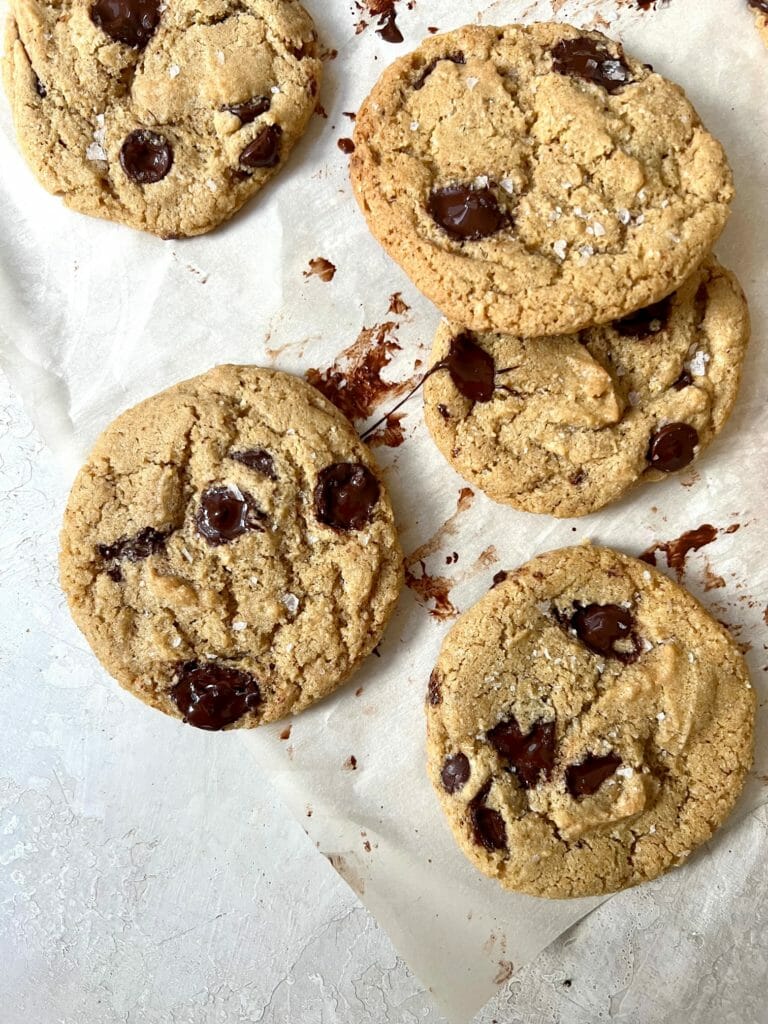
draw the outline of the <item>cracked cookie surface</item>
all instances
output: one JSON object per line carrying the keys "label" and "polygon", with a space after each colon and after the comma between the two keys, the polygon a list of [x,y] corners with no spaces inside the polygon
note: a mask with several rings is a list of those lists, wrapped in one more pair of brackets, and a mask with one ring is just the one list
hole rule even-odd
{"label": "cracked cookie surface", "polygon": [[298,711],[331,692],[348,677],[379,641],[402,584],[402,560],[392,510],[373,458],[346,419],[316,389],[288,374],[254,367],[220,366],[201,376],[179,384],[126,411],[103,432],[72,487],[61,533],[60,575],[74,619],[103,665],[121,684],[150,705],[203,728],[252,727]]}
{"label": "cracked cookie surface", "polygon": [[[637,482],[661,480],[689,465],[722,429],[736,401],[750,330],[747,302],[736,279],[710,256],[672,296],[621,321],[565,337],[527,338],[467,331],[456,323],[441,322],[430,357],[434,369],[423,384],[426,423],[441,453],[465,479],[497,501],[528,511],[564,517],[586,515],[619,498]],[[478,381],[484,376],[486,387],[478,391]]]}
{"label": "cracked cookie surface", "polygon": [[661,77],[604,36],[558,23],[500,27],[469,26],[430,39],[386,70],[357,115],[351,170],[356,195],[373,235],[445,315],[476,330],[498,330],[530,336],[565,333],[619,318],[659,300],[679,286],[710,250],[726,221],[733,192],[731,174],[722,147],[704,128],[681,88]]}
{"label": "cracked cookie surface", "polygon": [[458,620],[444,641],[426,696],[428,772],[458,844],[473,864],[506,888],[552,899],[610,893],[653,878],[681,862],[714,832],[731,811],[752,761],[755,700],[745,663],[733,639],[688,592],[644,563],[609,550],[587,545],[544,553],[510,574]]}
{"label": "cracked cookie surface", "polygon": [[279,170],[305,128],[315,106],[322,66],[316,54],[316,37],[311,18],[296,0],[206,0],[193,4],[186,0],[60,0],[12,0],[6,31],[4,76],[20,147],[41,184],[80,212],[117,221],[167,238],[202,234],[229,218]]}

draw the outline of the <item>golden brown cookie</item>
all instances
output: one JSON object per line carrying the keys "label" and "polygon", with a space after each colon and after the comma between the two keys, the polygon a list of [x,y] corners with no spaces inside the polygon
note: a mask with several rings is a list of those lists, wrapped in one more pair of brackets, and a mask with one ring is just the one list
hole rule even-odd
{"label": "golden brown cookie", "polygon": [[321,72],[312,20],[297,0],[202,0],[198,3],[180,0],[11,0],[6,33],[5,81],[21,149],[41,184],[79,212],[110,219],[168,238],[204,233],[229,218],[279,170],[306,126],[315,105]]}
{"label": "golden brown cookie", "polygon": [[587,545],[544,553],[512,573],[459,619],[445,639],[427,692],[428,772],[458,844],[475,866],[507,889],[553,898],[606,894],[651,879],[683,861],[720,826],[735,804],[752,760],[755,701],[745,662],[732,638],[688,592],[644,563],[609,550]]}
{"label": "golden brown cookie", "polygon": [[724,427],[735,402],[750,331],[747,303],[736,279],[710,256],[673,295],[621,321],[565,337],[527,338],[467,331],[456,323],[441,323],[432,350],[433,369],[424,384],[425,419],[442,454],[464,478],[496,500],[527,511],[563,517],[586,515],[619,498],[637,482],[661,480],[690,464]]}
{"label": "golden brown cookie", "polygon": [[682,90],[602,35],[559,23],[498,27],[469,26],[428,39],[385,71],[357,115],[351,171],[357,197],[373,235],[446,316],[475,330],[496,330],[531,336],[567,333],[619,318],[655,302],[679,287],[710,250],[726,222],[733,191],[730,171],[721,145],[706,131]]}
{"label": "golden brown cookie", "polygon": [[71,489],[61,536],[60,575],[74,618],[102,664],[125,687],[152,706],[204,729],[255,726],[301,710],[341,685],[378,643],[402,585],[402,558],[389,499],[372,456],[346,419],[317,391],[298,378],[274,370],[229,365],[180,383],[125,412],[103,432]]}

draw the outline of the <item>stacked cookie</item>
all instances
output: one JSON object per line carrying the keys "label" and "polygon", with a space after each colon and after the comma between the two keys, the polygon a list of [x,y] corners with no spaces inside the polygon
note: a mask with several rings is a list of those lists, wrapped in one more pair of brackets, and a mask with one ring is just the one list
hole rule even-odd
{"label": "stacked cookie", "polygon": [[[467,480],[494,499],[527,511],[558,516],[586,515],[616,500],[640,480],[658,480],[687,466],[722,428],[735,402],[750,325],[739,283],[710,253],[727,219],[733,189],[722,146],[706,131],[681,89],[601,35],[563,25],[537,24],[499,28],[471,26],[428,40],[385,72],[357,115],[352,175],[356,195],[373,234],[444,314],[423,386],[427,424],[442,454]],[[754,702],[745,663],[733,639],[689,594],[641,561],[588,545],[548,553],[496,579],[493,590],[460,618],[445,640],[427,690],[428,770],[452,831],[472,863],[507,888],[539,896],[570,897],[611,892],[653,877],[682,861],[719,826],[737,799],[752,760]]]}
{"label": "stacked cookie", "polygon": [[502,28],[470,26],[429,40],[385,72],[357,116],[352,174],[356,195],[374,235],[448,318],[434,339],[433,366],[424,390],[427,424],[440,450],[461,474],[496,500],[530,511],[562,516],[585,515],[618,498],[637,481],[659,479],[688,465],[722,428],[735,399],[750,327],[745,300],[736,280],[709,254],[727,219],[733,189],[724,149],[705,129],[682,91],[603,36],[564,25],[537,24]]}

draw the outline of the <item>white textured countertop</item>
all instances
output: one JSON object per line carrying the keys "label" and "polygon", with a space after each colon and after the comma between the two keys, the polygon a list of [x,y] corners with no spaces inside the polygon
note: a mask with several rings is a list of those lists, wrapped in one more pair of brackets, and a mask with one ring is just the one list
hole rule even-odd
{"label": "white textured countertop", "polygon": [[[204,735],[154,713],[104,679],[104,686],[88,684],[92,656],[69,619],[56,582],[56,541],[65,488],[50,457],[6,381],[0,380],[0,652],[3,722],[0,768],[0,1015],[1,1024],[201,1024],[205,1022],[284,1024],[437,1024],[443,1019],[374,921],[282,806],[236,734]],[[506,983],[476,1024],[590,1024],[607,1020],[631,1024],[765,1024],[768,1020],[764,983],[768,958],[768,813],[763,809],[729,830],[672,876],[611,900]]]}

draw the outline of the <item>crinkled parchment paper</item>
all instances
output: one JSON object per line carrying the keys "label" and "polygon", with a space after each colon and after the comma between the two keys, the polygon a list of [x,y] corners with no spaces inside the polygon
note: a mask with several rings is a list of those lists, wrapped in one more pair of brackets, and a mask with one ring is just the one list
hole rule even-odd
{"label": "crinkled parchment paper", "polygon": [[[641,489],[603,513],[565,523],[519,513],[470,494],[433,448],[423,427],[418,394],[404,408],[402,445],[377,448],[393,495],[412,578],[379,652],[339,694],[291,722],[243,736],[307,831],[390,934],[396,946],[455,1021],[466,1021],[507,977],[597,902],[552,903],[503,893],[469,866],[452,841],[425,777],[422,699],[429,671],[453,614],[467,608],[486,591],[496,570],[517,565],[541,550],[589,537],[633,554],[708,522],[720,530],[716,540],[688,558],[683,580],[747,647],[755,683],[766,694],[763,610],[768,599],[765,506],[767,405],[765,400],[768,242],[768,58],[742,0],[675,0],[645,13],[615,0],[550,0],[469,4],[455,0],[399,2],[397,20],[406,42],[394,47],[375,34],[375,21],[344,0],[309,3],[325,45],[339,54],[327,63],[319,113],[283,173],[229,225],[195,241],[163,241],[70,212],[36,184],[15,147],[7,104],[0,105],[0,342],[3,366],[25,398],[31,415],[71,475],[98,431],[121,410],[162,387],[224,361],[264,363],[297,373],[328,366],[363,333],[358,349],[368,353],[378,340],[398,342],[383,376],[405,382],[426,359],[438,315],[370,237],[353,201],[338,140],[351,135],[353,113],[386,63],[418,43],[431,25],[445,30],[475,18],[485,23],[557,18],[598,27],[623,38],[628,49],[684,85],[708,126],[724,141],[735,171],[739,197],[718,254],[739,276],[750,298],[755,331],[742,395],[730,425],[692,473]],[[762,799],[761,776],[768,772],[768,735],[760,723],[758,765],[739,809],[743,813]],[[321,257],[336,266],[332,281],[310,273],[309,261]],[[391,389],[377,412],[385,412],[395,400]]]}

